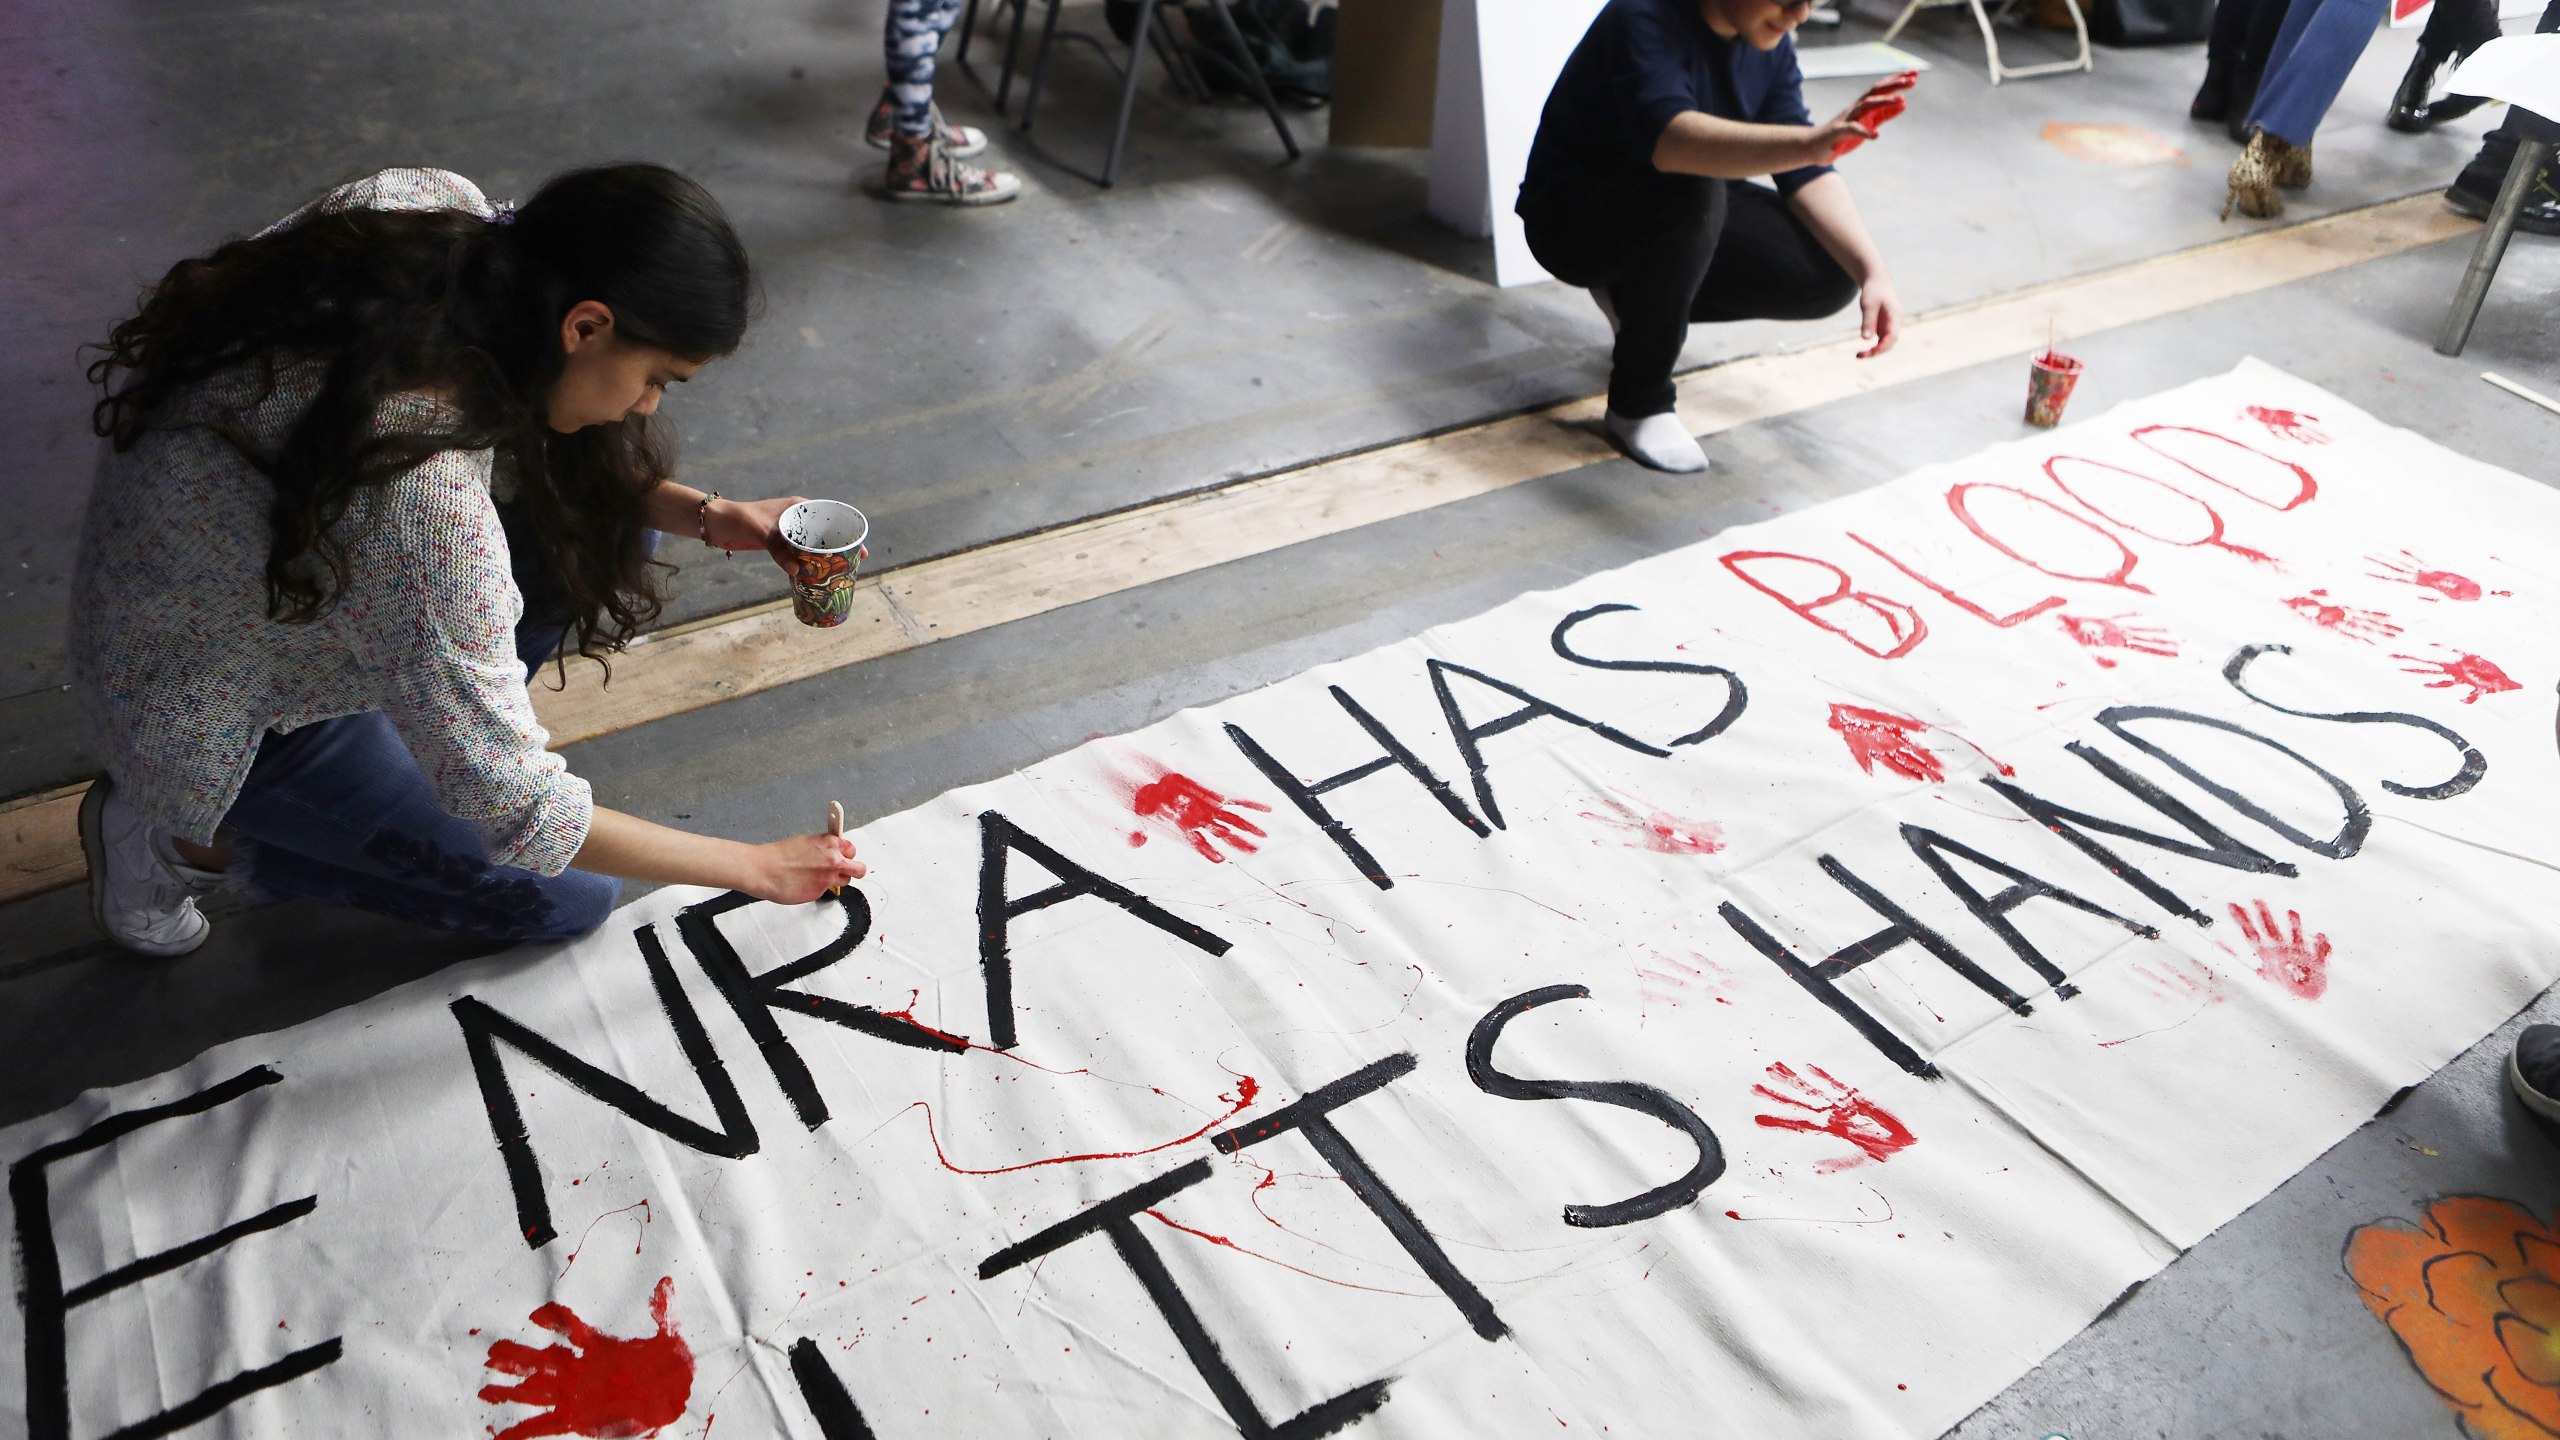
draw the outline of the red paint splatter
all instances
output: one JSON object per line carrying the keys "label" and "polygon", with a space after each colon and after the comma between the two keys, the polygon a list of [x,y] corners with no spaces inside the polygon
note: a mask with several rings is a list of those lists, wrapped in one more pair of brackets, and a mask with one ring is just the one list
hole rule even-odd
{"label": "red paint splatter", "polygon": [[1628,848],[1643,848],[1658,854],[1681,855],[1714,854],[1726,848],[1720,824],[1687,819],[1650,807],[1642,813],[1609,797],[1598,797],[1599,802],[1617,813],[1613,816],[1590,811],[1579,812],[1582,818],[1608,825],[1632,836],[1626,843]]}
{"label": "red paint splatter", "polygon": [[1862,1152],[1861,1158],[1838,1158],[1815,1163],[1818,1173],[1832,1173],[1870,1161],[1882,1162],[1916,1142],[1916,1137],[1902,1122],[1818,1066],[1807,1065],[1812,1078],[1804,1077],[1782,1061],[1768,1066],[1765,1075],[1786,1088],[1786,1094],[1759,1083],[1752,1088],[1757,1095],[1807,1113],[1803,1115],[1756,1115],[1755,1122],[1763,1127],[1794,1131],[1825,1133],[1848,1142]]}
{"label": "red paint splatter", "polygon": [[633,1340],[600,1333],[563,1304],[548,1303],[530,1312],[532,1325],[565,1337],[568,1343],[535,1348],[512,1340],[494,1341],[485,1362],[487,1368],[522,1378],[512,1385],[489,1384],[477,1393],[485,1403],[544,1407],[544,1412],[519,1421],[496,1434],[495,1440],[531,1440],[544,1436],[627,1437],[650,1435],[681,1417],[692,1392],[694,1360],[670,1319],[672,1277],[658,1280],[649,1304],[657,1333]]}
{"label": "red paint splatter", "polygon": [[2330,438],[2316,427],[2319,418],[2284,409],[2259,406],[2247,406],[2244,413],[2278,437],[2309,445],[2327,444]]}
{"label": "red paint splatter", "polygon": [[[1268,813],[1270,806],[1247,799],[1230,799],[1179,773],[1167,771],[1137,787],[1131,797],[1131,808],[1137,816],[1168,825],[1182,835],[1198,853],[1213,863],[1222,863],[1227,858],[1220,848],[1222,844],[1240,854],[1253,853],[1267,832],[1230,806]],[[1143,834],[1132,836],[1132,845],[1143,843]]]}
{"label": "red paint splatter", "polygon": [[1936,784],[1946,778],[1943,766],[1936,756],[1912,741],[1912,732],[1930,728],[1922,721],[1877,709],[1835,703],[1830,706],[1829,726],[1840,734],[1864,773],[1872,775],[1879,760],[1892,771],[1910,779]]}
{"label": "red paint splatter", "polygon": [[2289,598],[2282,602],[2297,614],[2323,628],[2367,644],[2402,633],[2402,628],[2381,612],[2340,605],[2329,599],[2326,589],[2314,589],[2308,595]]}
{"label": "red paint splatter", "polygon": [[2463,704],[2474,704],[2485,695],[2517,690],[2523,688],[2493,662],[2475,654],[2459,653],[2451,660],[2427,659],[2415,655],[2397,654],[2392,657],[2414,662],[2402,668],[2405,673],[2432,677],[2425,688],[2469,687],[2470,693],[2461,697]]}
{"label": "red paint splatter", "polygon": [[1150,1208],[1145,1214],[1170,1228],[1314,1280],[1348,1289],[1409,1298],[1437,1298],[1436,1293],[1414,1292],[1364,1285],[1321,1274],[1247,1248],[1227,1237],[1204,1231],[1173,1220],[1159,1211]]}
{"label": "red paint splatter", "polygon": [[2317,1000],[2325,991],[2328,981],[2326,969],[2332,947],[2327,935],[2315,932],[2306,940],[2303,922],[2297,911],[2285,912],[2289,930],[2278,926],[2270,903],[2258,900],[2256,920],[2237,902],[2227,908],[2256,954],[2259,976],[2301,999]]}
{"label": "red paint splatter", "polygon": [[[558,1278],[565,1278],[580,1256],[594,1228],[612,1215],[625,1214],[635,1209],[641,1212],[639,1235],[645,1236],[645,1227],[654,1220],[649,1201],[646,1197],[633,1204],[604,1212],[593,1219],[582,1233],[580,1240],[570,1253]],[[642,1252],[641,1239],[635,1238],[635,1255]]]}
{"label": "red paint splatter", "polygon": [[2397,560],[2376,556],[2365,557],[2374,568],[2367,572],[2373,578],[2409,585],[2430,592],[2421,598],[2433,602],[2440,598],[2456,602],[2476,602],[2486,593],[2479,583],[2458,573],[2426,567],[2411,551],[2401,550]]}
{"label": "red paint splatter", "polygon": [[[2176,640],[2170,634],[2132,616],[2087,617],[2064,614],[2057,617],[2066,633],[2077,643],[2090,650],[2115,649],[2162,657],[2176,657],[2179,653]],[[2092,655],[2100,668],[2113,668],[2118,661],[2103,655]]]}
{"label": "red paint splatter", "polygon": [[1000,1054],[1009,1053],[969,1041],[966,1037],[946,1032],[917,1020],[912,1012],[920,999],[920,990],[911,989],[909,1006],[898,1010],[879,1012],[883,1017],[900,1021],[945,1042]]}
{"label": "red paint splatter", "polygon": [[1256,1102],[1260,1082],[1249,1075],[1237,1074],[1238,1084],[1234,1094],[1221,1094],[1219,1098],[1231,1107],[1190,1133],[1147,1147],[1116,1152],[1091,1152],[1044,1158],[991,1168],[974,1168],[957,1165],[949,1159],[938,1138],[930,1102],[919,1100],[906,1108],[925,1111],[929,1140],[940,1164],[952,1173],[983,1176],[1010,1173],[1044,1166],[1136,1157],[1175,1148],[1201,1138]]}

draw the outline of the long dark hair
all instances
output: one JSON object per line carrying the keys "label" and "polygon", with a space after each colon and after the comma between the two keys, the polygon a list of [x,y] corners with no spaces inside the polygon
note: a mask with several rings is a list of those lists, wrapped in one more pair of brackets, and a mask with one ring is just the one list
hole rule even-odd
{"label": "long dark hair", "polygon": [[[279,445],[267,452],[242,429],[246,405],[224,417],[186,419],[221,434],[274,485],[266,601],[275,621],[307,624],[345,591],[347,540],[340,524],[360,491],[392,481],[440,450],[492,448],[519,476],[520,501],[579,654],[601,659],[660,613],[665,594],[641,534],[643,497],[672,473],[672,440],[644,415],[561,435],[545,424],[545,397],[565,365],[558,335],[569,308],[590,299],[610,308],[618,337],[702,361],[734,351],[749,321],[754,295],[746,253],[716,202],[699,185],[662,166],[620,163],[558,175],[511,215],[491,222],[459,210],[390,211],[353,208],[317,215],[177,264],[109,336],[87,374],[103,393],[92,426],[121,452],[166,418],[168,401],[210,376],[254,365],[261,380],[250,405],[271,396],[284,368],[310,362],[325,366],[315,396]],[[379,429],[375,420],[386,398],[420,391],[445,396],[444,420],[422,430]]]}

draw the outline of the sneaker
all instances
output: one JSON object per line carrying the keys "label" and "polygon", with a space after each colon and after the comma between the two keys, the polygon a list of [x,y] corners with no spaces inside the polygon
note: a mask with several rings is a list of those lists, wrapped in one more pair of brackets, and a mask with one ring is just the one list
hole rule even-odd
{"label": "sneaker", "polygon": [[2538,1024],[2527,1027],[2519,1036],[2508,1063],[2509,1083],[2526,1109],[2547,1120],[2560,1121],[2560,1025]]}
{"label": "sneaker", "polygon": [[220,884],[222,876],[180,863],[140,813],[117,797],[110,782],[102,777],[91,785],[79,810],[79,829],[88,867],[92,920],[100,931],[123,948],[151,956],[174,957],[192,952],[206,940],[211,924],[198,910],[195,897]]}
{"label": "sneaker", "polygon": [[[936,104],[929,109],[934,134],[953,158],[966,159],[984,153],[990,141],[984,131],[972,126],[949,124]],[[872,148],[886,150],[891,148],[894,134],[894,101],[885,90],[866,123],[865,140]]]}
{"label": "sneaker", "polygon": [[[2521,232],[2545,236],[2560,236],[2560,188],[2555,187],[2553,174],[2547,170],[2537,177],[2534,188],[2517,215],[2515,228]],[[2495,190],[2483,192],[2464,185],[2465,175],[2445,191],[2448,208],[2473,219],[2486,220],[2494,204]]]}
{"label": "sneaker", "polygon": [[955,158],[937,139],[916,140],[899,134],[894,136],[882,192],[889,200],[930,202],[966,206],[990,205],[1010,201],[1019,194],[1023,183],[1013,174],[975,167]]}

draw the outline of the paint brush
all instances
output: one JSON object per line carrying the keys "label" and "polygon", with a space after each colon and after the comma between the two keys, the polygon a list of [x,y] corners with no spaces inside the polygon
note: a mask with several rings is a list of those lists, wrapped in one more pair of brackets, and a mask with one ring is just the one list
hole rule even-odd
{"label": "paint brush", "polygon": [[[828,832],[831,837],[841,837],[844,832],[845,814],[840,802],[831,799],[828,803]],[[831,897],[840,895],[841,884],[830,886],[827,893]]]}

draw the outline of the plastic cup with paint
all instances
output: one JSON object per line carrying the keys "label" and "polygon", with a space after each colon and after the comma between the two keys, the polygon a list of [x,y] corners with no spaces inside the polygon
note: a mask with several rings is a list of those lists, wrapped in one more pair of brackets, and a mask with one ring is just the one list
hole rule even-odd
{"label": "plastic cup with paint", "polygon": [[2042,428],[2050,428],[2058,424],[2083,368],[2082,361],[2050,349],[2032,358],[2029,393],[2025,417],[2027,424]]}
{"label": "plastic cup with paint", "polygon": [[841,625],[850,614],[851,600],[860,563],[867,555],[868,518],[857,508],[844,502],[823,499],[802,501],[783,511],[777,529],[788,550],[794,616],[802,623],[816,628]]}

